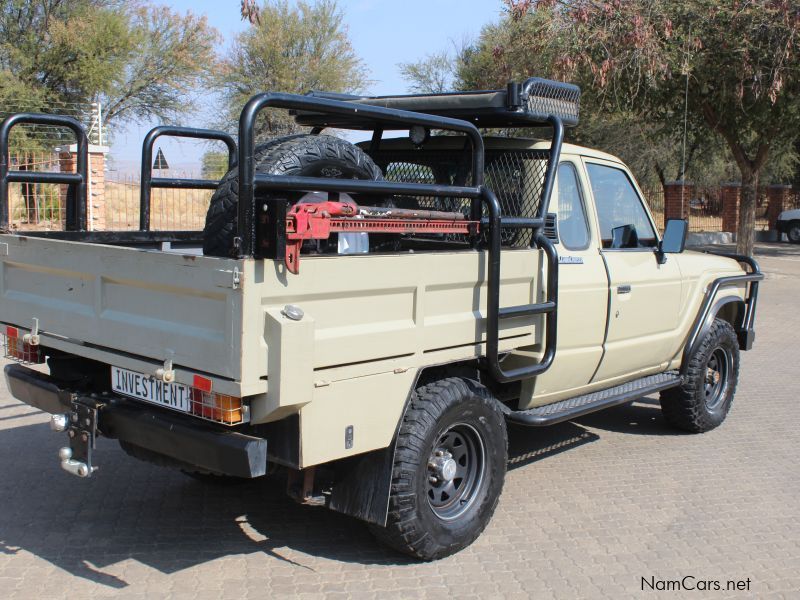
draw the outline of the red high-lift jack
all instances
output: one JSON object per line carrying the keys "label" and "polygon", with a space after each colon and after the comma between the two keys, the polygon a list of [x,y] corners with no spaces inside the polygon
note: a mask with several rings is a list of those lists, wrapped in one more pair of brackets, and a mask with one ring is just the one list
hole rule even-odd
{"label": "red high-lift jack", "polygon": [[300,250],[304,240],[327,240],[332,233],[353,233],[438,234],[478,234],[479,222],[469,221],[460,213],[376,207],[360,207],[352,201],[328,201],[315,203],[301,202],[294,205],[287,214],[286,223],[286,254],[285,261],[288,271],[294,274],[299,274]]}

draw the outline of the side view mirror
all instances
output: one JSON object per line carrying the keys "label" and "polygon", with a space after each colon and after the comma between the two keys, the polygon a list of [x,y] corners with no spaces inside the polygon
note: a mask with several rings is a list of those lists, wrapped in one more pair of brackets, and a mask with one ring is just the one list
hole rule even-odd
{"label": "side view mirror", "polygon": [[688,230],[688,221],[684,219],[669,219],[666,224],[663,237],[658,247],[657,253],[660,265],[666,261],[666,254],[675,254],[682,253],[685,249]]}

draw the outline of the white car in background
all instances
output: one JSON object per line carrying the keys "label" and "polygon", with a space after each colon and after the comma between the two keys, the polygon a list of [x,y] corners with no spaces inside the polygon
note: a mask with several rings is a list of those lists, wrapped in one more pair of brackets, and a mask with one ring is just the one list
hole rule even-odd
{"label": "white car in background", "polygon": [[777,228],[779,234],[785,233],[790,243],[800,244],[800,209],[795,209],[782,212],[778,217]]}

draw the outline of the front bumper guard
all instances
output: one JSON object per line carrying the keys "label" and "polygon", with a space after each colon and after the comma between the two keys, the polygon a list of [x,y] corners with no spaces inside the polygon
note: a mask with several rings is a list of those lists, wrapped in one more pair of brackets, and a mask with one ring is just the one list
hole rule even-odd
{"label": "front bumper guard", "polygon": [[10,364],[4,370],[7,383],[13,396],[31,406],[52,414],[51,427],[58,432],[66,430],[70,444],[59,451],[62,469],[80,477],[90,477],[97,468],[93,463],[93,453],[98,435],[119,440],[211,473],[246,478],[254,478],[267,474],[267,440],[228,430],[220,430],[201,422],[149,408],[112,394],[82,394],[65,389],[49,376],[16,364]]}

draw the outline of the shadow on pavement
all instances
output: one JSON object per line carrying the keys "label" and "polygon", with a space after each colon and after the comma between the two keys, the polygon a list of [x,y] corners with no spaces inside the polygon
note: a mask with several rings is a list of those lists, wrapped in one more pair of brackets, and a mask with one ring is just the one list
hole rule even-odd
{"label": "shadow on pavement", "polygon": [[659,400],[651,398],[643,398],[635,402],[596,412],[572,421],[546,427],[528,427],[516,425],[509,425],[509,471],[518,468],[598,440],[600,436],[584,427],[626,434],[643,435],[680,435],[681,433],[670,427],[662,418]]}
{"label": "shadow on pavement", "polygon": [[508,471],[513,470],[545,459],[600,439],[597,435],[570,422],[567,422],[548,427],[528,427],[517,425],[509,425],[508,433],[509,439],[509,451]]}
{"label": "shadow on pavement", "polygon": [[627,434],[655,436],[665,436],[684,435],[683,433],[671,427],[664,419],[662,415],[659,400],[655,398],[642,398],[630,404],[619,406],[587,415],[576,420],[575,423],[596,429]]}
{"label": "shadow on pavement", "polygon": [[265,478],[230,487],[204,484],[175,471],[146,464],[127,457],[113,440],[99,440],[96,456],[100,470],[89,480],[80,480],[60,470],[57,459],[57,448],[65,442],[45,424],[38,424],[0,430],[0,456],[22,458],[4,461],[3,484],[0,488],[0,555],[27,551],[72,574],[112,588],[123,588],[131,583],[104,571],[108,567],[131,558],[162,573],[169,574],[226,556],[264,553],[296,568],[305,569],[302,553],[338,561],[368,564],[405,564],[412,561],[376,543],[363,523],[325,509],[299,506],[285,496],[282,481]]}
{"label": "shadow on pavement", "polygon": [[[63,440],[43,423],[0,430],[0,456],[17,458],[4,461],[3,484],[0,488],[0,555],[27,551],[74,575],[111,588],[126,588],[130,582],[105,570],[130,558],[167,575],[226,556],[265,553],[281,562],[275,564],[308,570],[302,555],[354,563],[396,565],[414,562],[376,543],[363,523],[325,509],[299,506],[285,496],[282,481],[266,478],[235,486],[208,485],[189,478],[180,473],[139,462],[125,455],[113,440],[99,440],[96,456],[100,469],[90,480],[80,480],[59,470],[56,453]],[[657,407],[646,401],[547,428],[509,428],[509,469],[517,469],[601,438],[584,427],[658,436],[668,432]]]}

